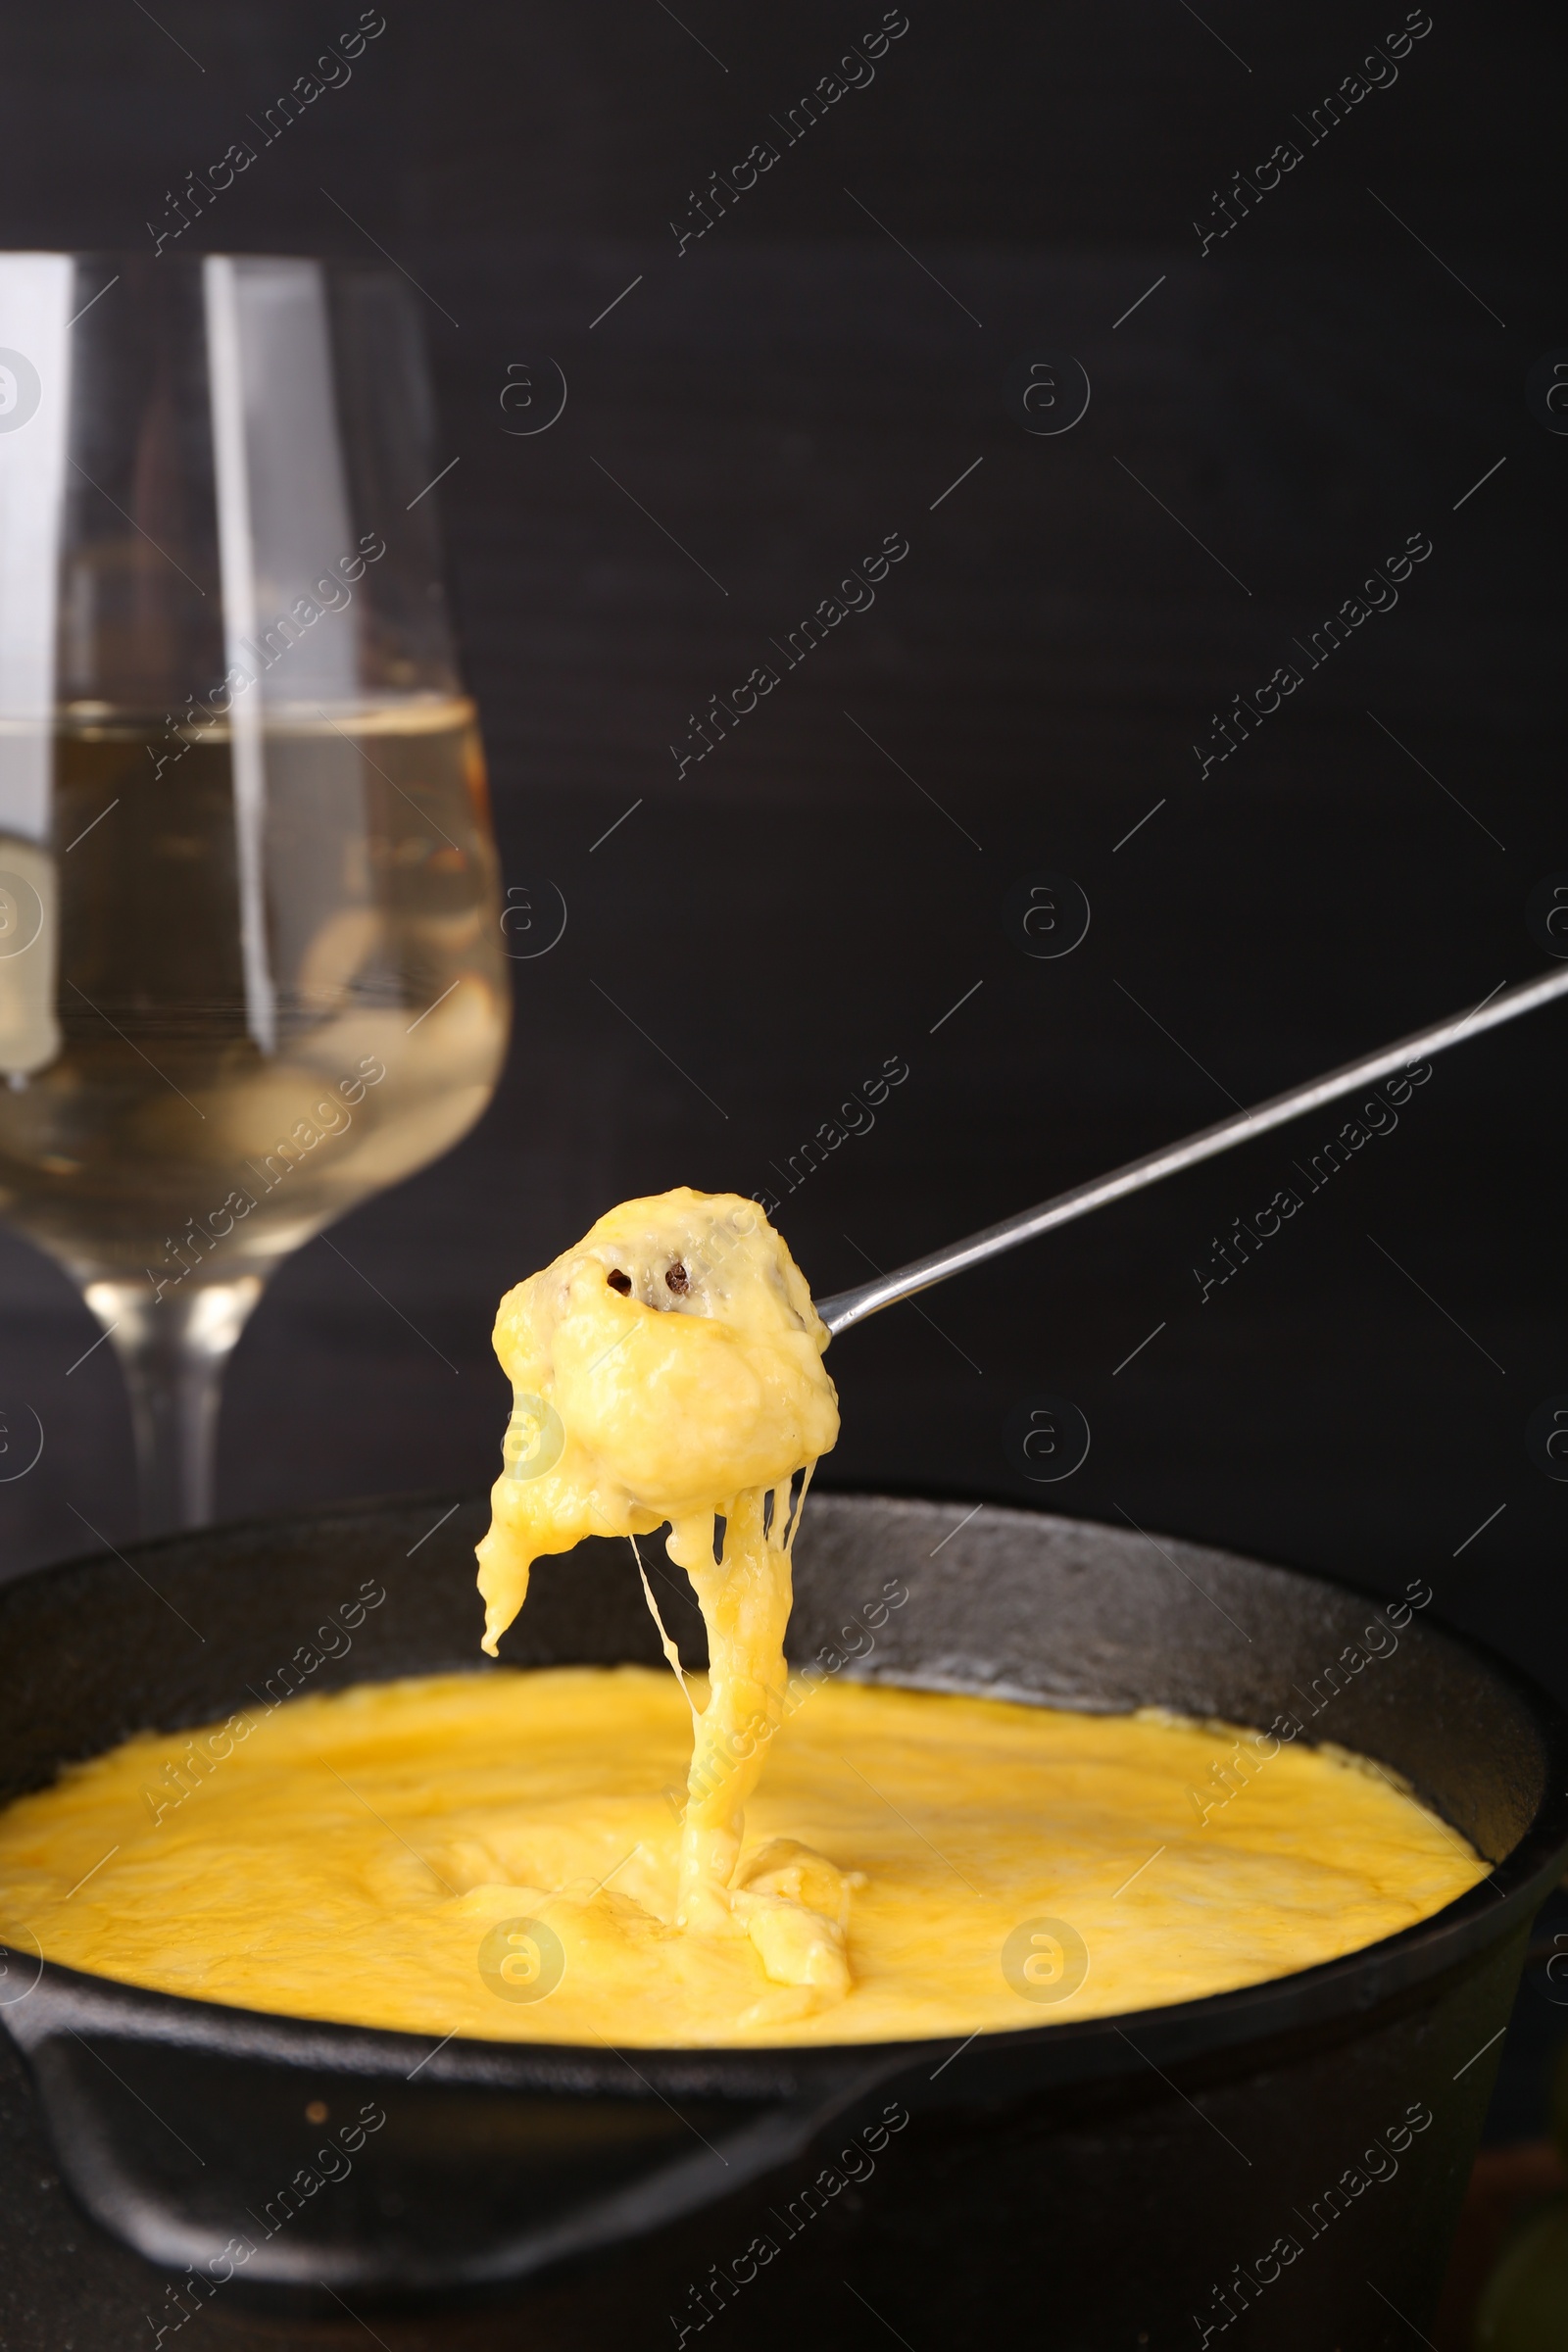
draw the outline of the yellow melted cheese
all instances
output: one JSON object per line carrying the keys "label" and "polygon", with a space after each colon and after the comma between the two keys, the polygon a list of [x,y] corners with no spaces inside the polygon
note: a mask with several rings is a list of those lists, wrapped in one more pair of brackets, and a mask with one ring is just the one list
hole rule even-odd
{"label": "yellow melted cheese", "polygon": [[1235,1735],[1152,1715],[1112,1718],[829,1680],[792,1710],[772,1741],[737,1875],[803,1868],[806,1894],[823,1897],[785,1841],[809,1845],[849,1893],[847,1949],[853,1986],[841,2000],[780,2019],[762,1955],[752,1938],[676,1930],[681,1833],[674,1812],[690,1747],[690,1717],[673,1678],[645,1668],[566,1669],[433,1677],[295,1699],[212,1734],[139,1737],[0,1814],[0,1929],[13,1943],[80,1969],[221,2003],[429,2034],[654,2046],[843,2041],[964,2034],[1140,2009],[1263,1981],[1352,1950],[1428,1916],[1477,1881],[1483,1869],[1453,1832],[1370,1769],[1321,1750],[1248,1740],[1240,1771]]}
{"label": "yellow melted cheese", "polygon": [[812,1463],[838,1437],[837,1398],[820,1361],[829,1338],[787,1249],[752,1201],[680,1190],[623,1204],[501,1303],[495,1344],[515,1395],[479,1572],[491,1654],[525,1599],[532,1564],[594,1534],[634,1539],[664,1524],[708,1624],[710,1675],[672,1678],[633,1667],[433,1677],[245,1711],[205,1735],[138,1738],[0,1814],[0,1932],[78,1969],[241,2006],[429,2034],[662,2045],[932,2037],[1145,2007],[1250,1984],[1355,1949],[1434,1912],[1483,1875],[1460,1838],[1369,1767],[1263,1740],[1237,1783],[1231,1735],[1154,1717],[1113,1719],[787,1676],[792,1544]]}
{"label": "yellow melted cheese", "polygon": [[820,1361],[829,1338],[789,1250],[752,1200],[680,1189],[623,1203],[598,1221],[578,1246],[508,1294],[499,1309],[494,1342],[515,1396],[489,1533],[478,1550],[489,1651],[522,1605],[533,1561],[593,1534],[635,1538],[669,1523],[668,1553],[689,1575],[709,1633],[708,1700],[695,1717],[674,1921],[695,1936],[751,1938],[774,1983],[795,1990],[765,2004],[775,2022],[844,1996],[850,1982],[844,1946],[845,1886],[819,1857],[789,1855],[737,1883],[745,1811],[786,1702],[785,1636],[791,1604],[791,1546],[811,1467],[838,1438],[837,1396]]}

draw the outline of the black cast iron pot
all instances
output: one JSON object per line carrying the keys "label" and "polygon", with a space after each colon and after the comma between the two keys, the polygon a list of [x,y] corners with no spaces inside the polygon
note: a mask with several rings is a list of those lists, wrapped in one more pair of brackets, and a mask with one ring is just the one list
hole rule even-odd
{"label": "black cast iron pot", "polygon": [[[800,1539],[791,1654],[858,1650],[847,1673],[1114,1712],[1148,1704],[1262,1728],[1283,1713],[1396,1769],[1494,1865],[1488,1880],[1427,1923],[1351,1956],[1276,1983],[1175,2007],[1066,2025],[1020,1997],[1017,2030],[954,2043],[669,2052],[430,2039],[258,2014],[136,1989],[6,1952],[0,2013],[24,2057],[65,2180],[103,2229],[188,2283],[150,2314],[258,2343],[321,2312],[391,2346],[629,2347],[707,2335],[750,2352],[774,2348],[1035,2342],[1054,2352],[1266,2344],[1272,2352],[1393,2352],[1427,2331],[1536,1908],[1564,1869],[1568,1722],[1539,1690],[1415,1609],[1395,1622],[1346,1589],[1182,1543],[990,1506],[960,1527],[961,1505],[817,1494]],[[139,1729],[197,1726],[247,1704],[365,1585],[385,1590],[341,1655],[310,1671],[309,1689],[447,1669],[483,1671],[471,1550],[483,1505],[373,1504],[182,1537],[26,1577],[0,1591],[0,1799],[33,1788]],[[601,1544],[539,1566],[509,1663],[660,1661],[627,1547]],[[864,1611],[896,1577],[910,1596],[872,1633]],[[692,1664],[704,1657],[695,1608],[678,1635]],[[344,1950],[344,1970],[373,1974],[375,1951]]]}

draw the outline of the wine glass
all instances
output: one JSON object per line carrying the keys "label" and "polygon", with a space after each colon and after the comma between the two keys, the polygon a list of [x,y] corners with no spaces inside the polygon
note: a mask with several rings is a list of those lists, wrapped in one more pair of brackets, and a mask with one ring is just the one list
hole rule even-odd
{"label": "wine glass", "polygon": [[0,254],[0,1214],[67,1268],[118,1351],[130,1395],[145,1531],[210,1518],[218,1400],[225,1360],[272,1267],[329,1221],[447,1151],[476,1120],[493,1092],[509,1030],[497,867],[475,712],[462,686],[446,616],[433,491],[440,465],[416,321],[392,273],[297,258]]}

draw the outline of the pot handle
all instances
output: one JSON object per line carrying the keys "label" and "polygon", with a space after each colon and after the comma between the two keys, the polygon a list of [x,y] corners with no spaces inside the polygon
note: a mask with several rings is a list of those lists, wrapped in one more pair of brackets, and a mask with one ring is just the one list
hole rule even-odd
{"label": "pot handle", "polygon": [[817,2134],[908,2063],[885,2045],[844,2064],[796,2066],[788,2053],[694,2054],[675,2082],[667,2053],[592,2053],[549,2045],[442,2051],[409,2069],[406,2039],[191,2005],[46,1968],[34,1997],[0,2013],[25,2056],[62,2175],[94,2221],[150,2262],[192,2274],[197,2291],[214,2292],[236,2275],[253,2286],[441,2292],[521,2279],[559,2261],[644,2235],[734,2193],[803,2152]]}

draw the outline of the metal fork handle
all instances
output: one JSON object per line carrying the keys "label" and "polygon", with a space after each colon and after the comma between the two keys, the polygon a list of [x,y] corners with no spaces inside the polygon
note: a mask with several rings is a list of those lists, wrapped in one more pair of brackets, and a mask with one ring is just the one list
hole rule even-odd
{"label": "metal fork handle", "polygon": [[835,1335],[880,1310],[1115,1200],[1142,1190],[1421,1059],[1568,995],[1567,966],[1495,993],[1471,1011],[1429,1027],[1200,1131],[891,1272],[817,1302],[817,1313]]}

